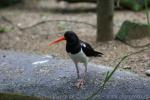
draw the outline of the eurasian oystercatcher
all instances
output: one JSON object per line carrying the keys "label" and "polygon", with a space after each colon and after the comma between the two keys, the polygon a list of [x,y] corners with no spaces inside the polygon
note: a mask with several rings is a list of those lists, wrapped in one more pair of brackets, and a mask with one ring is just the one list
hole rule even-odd
{"label": "eurasian oystercatcher", "polygon": [[[49,46],[53,44],[57,43],[63,40],[66,40],[66,51],[70,57],[73,61],[75,65],[77,73],[77,78],[79,79],[80,76],[79,75],[78,63],[83,63],[85,67],[84,78],[86,77],[87,72],[87,68],[88,62],[90,57],[100,57],[104,54],[103,53],[96,51],[91,47],[91,45],[79,39],[75,32],[71,31],[66,31],[68,32],[65,32],[64,36],[61,37],[55,40],[50,43],[49,42]],[[78,86],[83,84],[83,80],[78,80],[79,82]]]}

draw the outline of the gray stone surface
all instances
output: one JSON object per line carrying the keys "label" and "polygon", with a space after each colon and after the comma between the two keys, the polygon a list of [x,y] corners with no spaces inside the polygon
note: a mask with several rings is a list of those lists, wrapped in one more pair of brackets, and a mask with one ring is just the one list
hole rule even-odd
{"label": "gray stone surface", "polygon": [[[56,100],[71,100],[69,99],[78,100],[82,100],[93,93],[93,92],[97,90],[100,85],[100,84],[104,79],[106,72],[112,70],[110,67],[107,67],[99,65],[91,64],[91,62],[88,66],[88,77],[85,86],[81,89],[77,89],[74,85],[74,84],[76,80],[76,71],[73,62],[70,60],[64,60],[55,58],[51,56],[42,56],[31,54],[18,53],[10,51],[0,51],[0,92],[22,93],[22,94],[34,96],[44,96],[49,97]],[[108,83],[105,89],[102,94],[101,99],[102,100],[142,100],[150,98],[150,79],[141,77],[135,74],[133,74],[129,72],[119,70],[115,72],[115,73],[111,79]],[[93,99],[98,100],[99,100],[100,96],[98,95]],[[83,68],[81,64],[80,66],[81,72],[83,72]],[[81,73],[82,77],[83,73]]]}

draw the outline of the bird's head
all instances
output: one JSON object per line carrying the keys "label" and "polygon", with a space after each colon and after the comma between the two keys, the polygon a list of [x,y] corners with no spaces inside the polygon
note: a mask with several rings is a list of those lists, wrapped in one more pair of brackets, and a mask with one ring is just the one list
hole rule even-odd
{"label": "bird's head", "polygon": [[78,42],[79,40],[78,36],[74,33],[76,32],[71,31],[67,31],[66,33],[65,31],[64,37],[67,42],[68,43],[73,44]]}
{"label": "bird's head", "polygon": [[79,42],[79,38],[78,37],[75,33],[76,32],[71,31],[67,31],[63,34],[65,35],[49,43],[49,46],[53,44],[55,44],[64,40],[68,41],[67,42],[67,43],[72,44],[78,43]]}

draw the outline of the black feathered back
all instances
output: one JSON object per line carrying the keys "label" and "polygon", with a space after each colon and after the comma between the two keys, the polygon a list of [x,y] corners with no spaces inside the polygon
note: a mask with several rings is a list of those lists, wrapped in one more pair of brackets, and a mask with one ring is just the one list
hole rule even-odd
{"label": "black feathered back", "polygon": [[87,55],[85,56],[92,57],[100,57],[104,54],[103,53],[96,51],[90,46],[91,45],[85,42],[81,41],[80,42],[83,52]]}

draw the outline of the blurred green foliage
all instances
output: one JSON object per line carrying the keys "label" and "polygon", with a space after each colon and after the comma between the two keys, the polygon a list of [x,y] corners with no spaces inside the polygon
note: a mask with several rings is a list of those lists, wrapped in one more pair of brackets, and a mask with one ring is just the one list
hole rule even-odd
{"label": "blurred green foliage", "polygon": [[139,11],[143,9],[144,7],[144,0],[120,0],[120,4],[124,6],[126,8],[128,8],[134,11]]}
{"label": "blurred green foliage", "polygon": [[13,5],[17,3],[22,2],[22,0],[0,0],[0,8],[8,6]]}
{"label": "blurred green foliage", "polygon": [[8,30],[4,27],[0,27],[0,33],[8,32]]}
{"label": "blurred green foliage", "polygon": [[[150,35],[150,25],[149,12],[148,10],[149,0],[143,0],[144,3],[145,13],[147,20],[147,24],[133,23],[135,22],[126,21],[123,23],[120,29],[116,35],[116,38],[121,40],[124,41],[125,41],[136,38],[149,37]],[[139,6],[138,8],[140,8]],[[137,8],[136,10],[138,10]]]}

